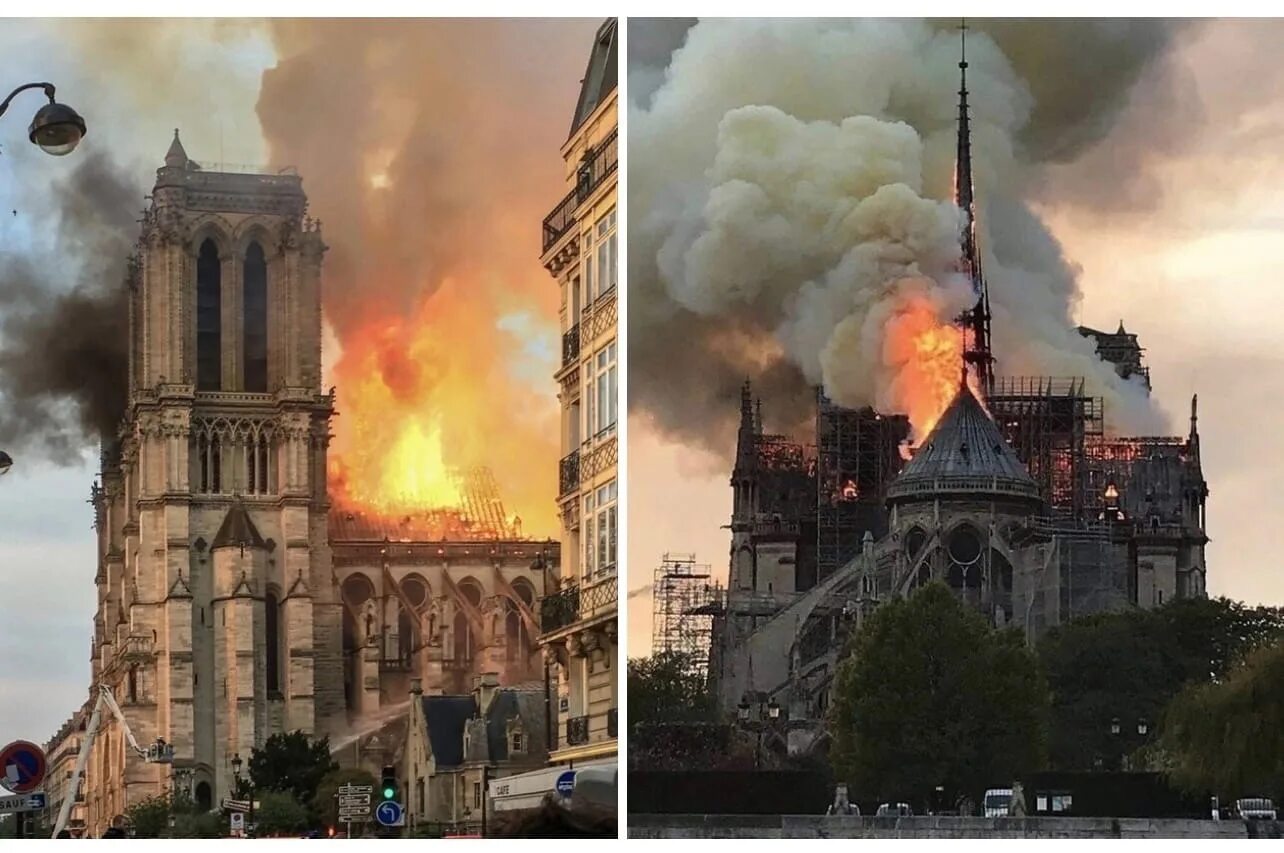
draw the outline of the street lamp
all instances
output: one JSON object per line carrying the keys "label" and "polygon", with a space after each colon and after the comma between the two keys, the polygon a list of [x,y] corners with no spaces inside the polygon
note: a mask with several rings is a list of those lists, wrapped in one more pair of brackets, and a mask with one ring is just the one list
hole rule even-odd
{"label": "street lamp", "polygon": [[13,459],[9,454],[3,451],[0,451],[0,477],[9,471],[13,464]]}
{"label": "street lamp", "polygon": [[243,761],[239,755],[239,753],[236,753],[231,760],[231,765],[234,777],[239,784],[241,774],[241,770],[243,766]]}
{"label": "street lamp", "polygon": [[1147,735],[1149,729],[1148,722],[1144,717],[1137,722],[1137,734],[1143,737]]}
{"label": "street lamp", "polygon": [[1119,718],[1116,717],[1111,720],[1110,730],[1112,735],[1119,735],[1121,731],[1121,726]]}
{"label": "street lamp", "polygon": [[81,116],[69,106],[55,102],[55,85],[48,83],[29,83],[14,89],[0,105],[0,117],[5,113],[14,97],[24,90],[40,88],[50,101],[38,110],[29,127],[29,139],[47,153],[56,156],[64,156],[74,150],[87,132],[86,124]]}

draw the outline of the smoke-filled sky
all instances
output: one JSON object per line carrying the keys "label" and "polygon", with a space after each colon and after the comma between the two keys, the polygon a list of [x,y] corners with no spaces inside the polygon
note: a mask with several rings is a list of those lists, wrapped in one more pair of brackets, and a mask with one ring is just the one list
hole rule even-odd
{"label": "smoke-filled sky", "polygon": [[[663,551],[691,552],[726,576],[730,460],[739,384],[748,374],[763,394],[766,428],[806,436],[812,410],[806,382],[823,380],[852,403],[883,401],[898,379],[874,308],[897,305],[887,279],[932,278],[946,316],[950,278],[939,270],[936,201],[950,198],[957,99],[957,34],[950,23],[907,21],[633,22],[629,37],[630,653],[643,655],[650,647],[650,574]],[[1186,432],[1190,395],[1199,391],[1205,474],[1209,482],[1209,590],[1249,601],[1284,603],[1284,579],[1271,569],[1277,544],[1268,535],[1282,499],[1270,464],[1284,419],[1274,321],[1280,310],[1272,271],[1282,261],[1280,204],[1271,192],[1284,166],[1278,151],[1284,119],[1275,46],[1284,26],[1275,22],[1031,21],[974,23],[969,39],[969,83],[983,256],[994,302],[994,344],[1000,373],[1082,374],[1105,400],[1113,427],[1123,432]],[[1149,400],[1092,363],[1092,352],[1068,330],[1075,323],[1113,330],[1121,320],[1141,338],[1156,389]],[[677,369],[678,356],[701,369]]]}
{"label": "smoke-filled sky", "polygon": [[50,80],[90,127],[82,146],[65,159],[46,156],[25,140],[26,125],[42,101],[38,92],[20,95],[0,122],[0,445],[18,461],[0,483],[0,738],[47,739],[86,696],[96,557],[89,493],[97,468],[95,430],[118,417],[119,396],[110,391],[124,364],[118,289],[141,211],[176,126],[190,157],[212,169],[219,163],[297,167],[329,248],[323,272],[327,383],[339,386],[336,450],[352,455],[359,402],[350,389],[374,373],[384,391],[373,435],[397,415],[430,410],[446,463],[492,467],[508,511],[521,516],[527,535],[555,535],[557,288],[539,264],[539,222],[566,190],[559,148],[565,138],[597,21],[78,21],[6,21],[0,33],[8,83]]}

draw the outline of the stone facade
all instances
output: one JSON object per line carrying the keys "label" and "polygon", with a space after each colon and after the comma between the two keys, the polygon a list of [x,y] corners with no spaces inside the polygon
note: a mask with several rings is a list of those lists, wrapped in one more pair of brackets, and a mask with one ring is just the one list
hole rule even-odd
{"label": "stone facade", "polygon": [[558,503],[562,525],[562,557],[559,589],[542,603],[540,641],[557,686],[557,740],[550,758],[555,763],[615,756],[619,677],[616,671],[618,574],[618,379],[621,355],[617,341],[617,213],[618,133],[616,74],[618,26],[613,18],[604,23],[596,35],[569,136],[562,148],[568,192],[543,222],[543,264],[559,285],[561,297],[562,361],[556,374],[562,413]]}
{"label": "stone facade", "polygon": [[[308,219],[299,176],[205,172],[187,157],[176,135],[158,176],[129,273],[129,404],[115,444],[105,446],[101,482],[94,492],[99,547],[92,680],[111,688],[141,745],[162,736],[175,747],[175,770],[189,780],[198,803],[214,804],[231,789],[231,756],[247,755],[273,732],[298,729],[322,735],[344,717],[339,605],[326,536],[326,451],[333,403],[320,389],[320,269],[325,248],[318,223]],[[146,764],[129,750],[117,722],[106,714],[86,773],[89,830],[96,834],[127,805],[167,789],[172,768]]]}

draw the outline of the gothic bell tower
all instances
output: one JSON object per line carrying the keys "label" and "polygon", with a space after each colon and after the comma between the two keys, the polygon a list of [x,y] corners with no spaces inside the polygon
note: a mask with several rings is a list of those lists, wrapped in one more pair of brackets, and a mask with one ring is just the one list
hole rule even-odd
{"label": "gothic bell tower", "polygon": [[[112,686],[140,743],[161,736],[175,746],[175,763],[199,803],[219,801],[231,788],[231,757],[247,758],[271,733],[298,729],[323,734],[343,713],[339,599],[332,576],[327,535],[326,455],[333,398],[321,392],[321,267],[325,248],[318,223],[309,219],[301,178],[295,175],[206,170],[188,157],[176,131],[155,184],[129,274],[129,398],[116,452],[105,453],[102,484],[95,492],[100,543],[99,598],[94,647],[94,680]],[[92,784],[123,787],[108,796],[121,808],[170,784],[165,769],[144,764],[115,750],[89,778]]]}

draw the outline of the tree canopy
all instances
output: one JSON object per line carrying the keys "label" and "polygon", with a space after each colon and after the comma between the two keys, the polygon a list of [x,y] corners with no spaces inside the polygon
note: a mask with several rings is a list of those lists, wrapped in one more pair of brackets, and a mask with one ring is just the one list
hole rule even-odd
{"label": "tree canopy", "polygon": [[942,786],[947,800],[978,799],[987,787],[1003,785],[1041,766],[1045,750],[1048,693],[1036,659],[1016,629],[996,630],[941,583],[931,583],[902,600],[894,600],[877,609],[855,634],[850,653],[839,665],[830,712],[831,756],[837,779],[848,781],[861,795],[925,805],[937,786]]}
{"label": "tree canopy", "polygon": [[1250,654],[1224,678],[1188,686],[1170,705],[1163,719],[1161,746],[1174,780],[1185,789],[1199,793],[1212,792],[1230,798],[1250,796],[1284,797],[1284,639]]}
{"label": "tree canopy", "polygon": [[261,749],[255,747],[249,759],[250,777],[257,792],[282,791],[291,792],[299,803],[310,803],[323,777],[338,767],[331,757],[328,737],[315,741],[302,731],[274,734],[268,738]]}
{"label": "tree canopy", "polygon": [[684,722],[709,722],[715,719],[715,705],[706,679],[694,670],[688,656],[675,652],[665,652],[648,657],[629,659],[627,687],[629,722],[631,726],[639,724],[668,724]]}
{"label": "tree canopy", "polygon": [[[1236,659],[1282,635],[1284,614],[1279,608],[1249,607],[1229,599],[1179,599],[1155,610],[1132,610],[1084,617],[1052,629],[1039,641],[1038,650],[1052,695],[1050,757],[1053,768],[1063,771],[1122,767],[1126,755],[1144,746],[1153,736],[1166,705],[1188,684],[1205,682],[1226,672]],[[1113,733],[1112,722],[1119,721],[1119,734]]]}

